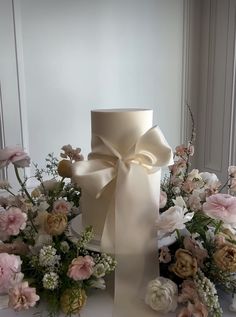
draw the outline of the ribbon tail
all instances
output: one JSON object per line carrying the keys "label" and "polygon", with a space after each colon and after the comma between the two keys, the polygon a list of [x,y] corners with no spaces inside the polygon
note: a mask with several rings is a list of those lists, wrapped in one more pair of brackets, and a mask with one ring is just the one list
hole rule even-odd
{"label": "ribbon tail", "polygon": [[155,224],[156,214],[158,212],[156,199],[159,188],[160,174],[152,174],[152,185],[158,190],[154,195],[150,189],[150,180],[147,176],[145,169],[132,163],[128,172],[126,168],[119,168],[116,191],[115,210],[117,214],[115,221],[115,251],[118,264],[115,273],[115,284],[114,307],[113,317],[128,317],[132,316],[139,317],[153,317],[157,314],[145,305],[144,299],[144,295],[146,288],[148,282],[158,276],[159,272]]}

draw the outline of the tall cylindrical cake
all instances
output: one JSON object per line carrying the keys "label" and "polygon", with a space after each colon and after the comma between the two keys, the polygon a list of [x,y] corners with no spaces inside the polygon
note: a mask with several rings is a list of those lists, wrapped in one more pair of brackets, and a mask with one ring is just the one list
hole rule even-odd
{"label": "tall cylindrical cake", "polygon": [[[121,156],[125,156],[128,151],[139,138],[152,127],[153,115],[153,111],[146,109],[117,109],[113,110],[95,110],[91,112],[92,154],[98,154],[106,155],[110,155],[103,150],[102,153],[97,145],[97,136],[103,138],[107,141],[119,152]],[[81,206],[82,212],[82,219],[83,227],[86,227],[92,224],[95,235],[95,240],[100,240],[102,235],[107,212],[108,208],[111,203],[110,199],[113,194],[112,182],[106,186],[99,198],[92,196],[86,188],[82,188]]]}

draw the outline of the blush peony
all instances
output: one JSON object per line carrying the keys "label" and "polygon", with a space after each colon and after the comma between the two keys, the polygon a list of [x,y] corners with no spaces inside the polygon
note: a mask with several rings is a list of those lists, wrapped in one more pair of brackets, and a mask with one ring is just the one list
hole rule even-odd
{"label": "blush peony", "polygon": [[29,309],[30,307],[34,307],[36,303],[40,298],[39,297],[36,293],[36,289],[34,288],[29,287],[28,282],[23,282],[18,285],[14,287],[9,290],[9,301],[8,306],[16,311],[20,311],[25,309]]}
{"label": "blush peony", "polygon": [[20,208],[15,207],[11,207],[8,209],[0,213],[0,239],[4,241],[5,240],[14,235],[14,236],[19,234],[20,230],[21,230],[25,229],[26,225],[27,217],[26,213],[22,212]]}
{"label": "blush peony", "polygon": [[4,293],[8,292],[9,288],[13,286],[17,282],[19,282],[19,278],[23,277],[21,272],[21,264],[22,262],[19,256],[11,255],[7,253],[0,253],[0,294],[4,294]]}
{"label": "blush peony", "polygon": [[3,148],[5,149],[0,149],[0,168],[7,166],[10,162],[14,164],[17,167],[23,167],[21,168],[28,167],[30,164],[30,159],[28,155],[22,149],[18,147],[13,148],[7,147]]}
{"label": "blush peony", "polygon": [[92,257],[88,256],[80,256],[76,258],[71,262],[71,263],[68,270],[67,275],[71,278],[76,281],[88,279],[93,273],[93,268],[95,264]]}
{"label": "blush peony", "polygon": [[229,224],[236,224],[236,197],[230,196],[232,195],[218,193],[210,196],[206,198],[206,202],[203,205],[203,211],[210,217],[221,220],[226,223]]}

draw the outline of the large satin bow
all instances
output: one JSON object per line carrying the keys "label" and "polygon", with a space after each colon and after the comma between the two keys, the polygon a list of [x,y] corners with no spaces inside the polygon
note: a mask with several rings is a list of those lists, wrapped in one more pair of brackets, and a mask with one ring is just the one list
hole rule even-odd
{"label": "large satin bow", "polygon": [[93,197],[99,198],[107,186],[113,182],[113,196],[107,198],[110,202],[110,206],[107,211],[101,242],[102,250],[116,255],[118,263],[115,280],[115,308],[113,316],[117,317],[140,316],[152,316],[151,312],[147,313],[146,308],[142,309],[137,301],[138,291],[149,278],[154,278],[157,273],[157,264],[156,251],[157,253],[155,222],[158,210],[160,173],[160,167],[172,164],[172,151],[159,128],[155,126],[142,135],[129,149],[122,153],[115,146],[99,135],[92,135],[92,151],[89,155],[89,160],[75,163],[73,169],[73,179]]}

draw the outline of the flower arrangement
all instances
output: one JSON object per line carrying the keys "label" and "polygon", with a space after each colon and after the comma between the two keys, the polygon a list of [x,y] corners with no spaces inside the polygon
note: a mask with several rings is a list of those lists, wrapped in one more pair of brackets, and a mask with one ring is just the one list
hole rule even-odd
{"label": "flower arrangement", "polygon": [[[112,257],[106,254],[89,251],[86,247],[93,235],[91,227],[87,228],[79,239],[72,238],[68,229],[68,224],[78,213],[80,194],[80,189],[71,182],[71,166],[73,162],[83,159],[79,149],[74,149],[69,145],[62,147],[61,159],[60,161],[51,154],[46,158],[46,169],[41,169],[35,164],[35,177],[39,184],[30,194],[26,187],[27,179],[22,177],[21,169],[30,165],[30,157],[21,148],[6,148],[0,151],[0,168],[7,167],[10,163],[14,167],[16,176],[20,185],[19,193],[14,193],[8,181],[0,181],[0,188],[6,191],[11,195],[4,197],[0,197],[0,294],[8,294],[8,306],[17,311],[28,309],[36,305],[41,299],[48,302],[49,316],[57,316],[60,309],[68,316],[79,311],[85,303],[89,288],[105,288],[104,276],[114,270],[116,264]],[[44,180],[45,172],[52,179]]]}
{"label": "flower arrangement", "polygon": [[[160,215],[157,222],[160,244],[165,240],[164,238],[175,235],[174,243],[167,245],[162,245],[159,251],[160,271],[160,277],[150,282],[147,288],[146,303],[155,310],[164,313],[177,310],[177,317],[197,316],[202,317],[219,317],[223,315],[217,292],[218,287],[231,294],[236,293],[236,173],[236,166],[230,166],[228,170],[228,180],[222,185],[215,174],[206,172],[200,172],[196,169],[190,170],[190,160],[194,153],[194,148],[193,144],[195,136],[194,121],[191,139],[187,146],[181,145],[176,147],[174,155],[174,163],[169,170],[169,175],[164,178],[161,185],[160,204]],[[224,193],[227,188],[228,192]]]}

